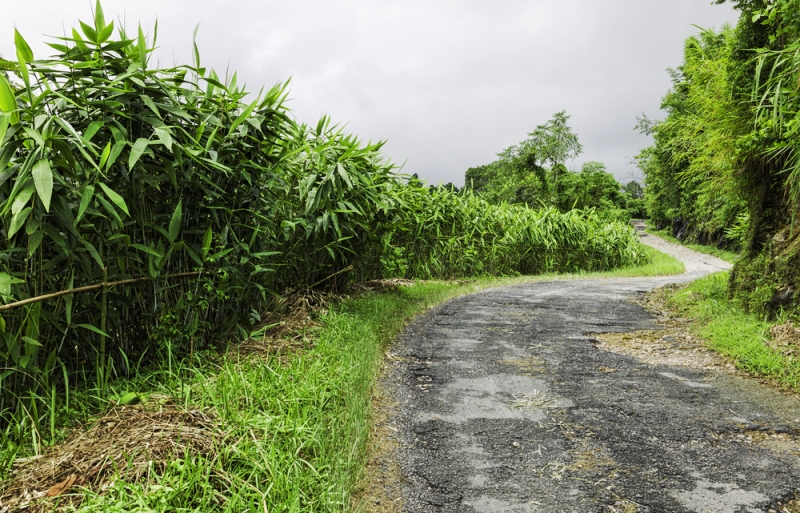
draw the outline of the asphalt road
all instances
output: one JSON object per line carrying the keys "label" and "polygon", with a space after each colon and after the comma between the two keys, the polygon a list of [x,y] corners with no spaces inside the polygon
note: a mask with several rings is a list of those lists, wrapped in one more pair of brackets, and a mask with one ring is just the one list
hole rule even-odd
{"label": "asphalt road", "polygon": [[644,363],[635,357],[599,350],[591,334],[659,328],[652,317],[631,298],[666,283],[688,281],[728,265],[723,262],[647,235],[643,240],[686,261],[687,273],[677,277],[539,282],[494,289],[451,300],[414,320],[391,349],[394,356],[384,383],[398,405],[389,423],[400,445],[396,455],[401,474],[403,511],[411,512],[753,512],[782,511],[800,489],[800,402],[756,382],[720,371]]}

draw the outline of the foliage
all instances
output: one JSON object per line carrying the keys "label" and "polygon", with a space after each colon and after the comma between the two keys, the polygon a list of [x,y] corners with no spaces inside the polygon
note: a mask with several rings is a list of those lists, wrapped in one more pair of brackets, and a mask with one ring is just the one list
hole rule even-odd
{"label": "foliage", "polygon": [[492,204],[468,190],[455,195],[442,187],[429,194],[414,194],[410,188],[405,191],[409,196],[401,198],[409,208],[398,211],[389,243],[393,248],[402,248],[407,260],[407,275],[419,278],[469,276],[488,274],[536,274],[544,272],[574,272],[578,270],[604,270],[638,263],[645,258],[630,225],[602,222],[594,212],[573,211],[562,213],[553,207],[535,210],[520,205]]}
{"label": "foliage", "polygon": [[[546,187],[546,192],[557,195],[559,176],[566,170],[565,163],[570,159],[575,158],[582,153],[582,147],[577,136],[567,124],[569,117],[565,110],[554,114],[552,119],[543,125],[537,126],[535,130],[528,134],[528,138],[517,145],[507,148],[498,154],[501,162],[513,169],[519,174],[536,174]],[[546,178],[545,164],[549,164],[550,178]]]}
{"label": "foliage", "polygon": [[583,164],[580,173],[567,170],[564,162],[578,156],[583,150],[577,136],[567,124],[569,117],[564,111],[556,113],[545,125],[540,125],[523,141],[500,152],[496,161],[490,164],[468,169],[465,174],[465,188],[478,193],[490,203],[509,203],[553,206],[564,212],[574,209],[586,210],[595,209],[603,219],[625,221],[634,216],[642,216],[642,202],[625,191],[601,162],[588,162]]}
{"label": "foliage", "polygon": [[509,274],[605,268],[635,264],[646,257],[629,227],[603,223],[591,213],[562,214],[552,209],[537,212],[520,206],[490,205],[473,195],[440,188],[430,189],[396,173],[380,152],[381,144],[364,144],[323,117],[314,127],[296,122],[285,107],[286,83],[252,96],[237,84],[237,74],[223,79],[203,66],[195,44],[193,64],[158,69],[151,62],[157,31],[148,39],[140,26],[133,36],[106,19],[98,2],[93,21],[50,44],[57,56],[37,61],[22,36],[16,33],[17,62],[0,77],[0,298],[4,304],[92,285],[92,292],[69,294],[3,311],[0,326],[0,423],[6,439],[18,442],[25,433],[36,433],[35,447],[52,440],[55,414],[68,403],[55,403],[65,390],[95,382],[98,404],[105,404],[108,380],[159,360],[176,361],[228,336],[247,337],[271,297],[288,288],[323,287],[340,291],[348,281],[388,276],[451,277],[485,273]]}
{"label": "foliage", "polygon": [[734,33],[729,27],[718,34],[708,30],[688,39],[685,46],[683,66],[673,72],[673,88],[664,99],[661,107],[667,111],[667,119],[647,128],[654,135],[655,147],[644,150],[637,157],[637,163],[646,175],[646,203],[650,217],[659,228],[671,226],[678,238],[732,245],[737,242],[726,238],[725,230],[744,210],[746,205],[734,178],[739,149],[739,138],[746,129],[742,125],[740,108],[732,97],[728,74],[731,50],[734,43]]}
{"label": "foliage", "polygon": [[673,87],[661,105],[667,110],[667,119],[654,124],[646,120],[639,125],[654,136],[655,145],[640,152],[637,161],[646,174],[646,201],[649,215],[658,228],[669,227],[678,238],[706,242],[744,251],[731,273],[730,291],[746,309],[773,316],[773,298],[784,290],[790,299],[783,307],[796,308],[800,302],[791,298],[800,285],[796,267],[798,231],[797,216],[800,206],[800,108],[797,77],[800,70],[800,4],[797,0],[742,0],[734,3],[742,13],[736,28],[725,27],[719,32],[706,30],[686,41],[683,66],[673,72]]}

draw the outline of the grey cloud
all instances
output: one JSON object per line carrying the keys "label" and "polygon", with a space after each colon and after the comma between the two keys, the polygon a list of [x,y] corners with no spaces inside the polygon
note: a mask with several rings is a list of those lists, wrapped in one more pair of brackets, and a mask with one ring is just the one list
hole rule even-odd
{"label": "grey cloud", "polygon": [[[366,140],[388,139],[385,152],[395,161],[432,182],[462,182],[465,168],[490,162],[498,151],[515,143],[557,111],[567,109],[586,150],[573,166],[588,160],[601,160],[623,181],[632,175],[629,159],[650,141],[633,130],[636,115],[642,112],[658,118],[660,101],[671,84],[665,68],[680,65],[684,39],[698,30],[692,24],[709,27],[735,21],[736,13],[727,5],[710,5],[709,0],[507,0],[500,2],[469,0],[338,0],[334,1],[220,0],[108,0],[103,3],[107,18],[125,17],[129,29],[140,19],[148,32],[157,14],[159,21],[159,58],[165,63],[190,61],[192,29],[201,22],[198,40],[204,64],[224,73],[229,67],[254,91],[292,77],[291,105],[298,119],[312,123],[324,112]],[[0,55],[13,56],[13,27],[15,22],[39,56],[48,54],[41,33],[56,34],[90,16],[87,0],[42,0],[27,2],[3,1],[4,18],[0,21]]]}

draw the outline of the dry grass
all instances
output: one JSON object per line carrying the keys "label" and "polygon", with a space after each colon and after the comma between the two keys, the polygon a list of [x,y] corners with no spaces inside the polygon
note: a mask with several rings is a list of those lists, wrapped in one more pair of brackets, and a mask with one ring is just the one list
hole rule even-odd
{"label": "dry grass", "polygon": [[766,344],[771,348],[779,352],[785,356],[791,356],[795,357],[800,355],[800,330],[790,322],[788,323],[772,326],[770,330],[771,339],[766,340]]}
{"label": "dry grass", "polygon": [[3,482],[0,491],[0,513],[23,509],[28,512],[54,511],[56,497],[60,506],[78,505],[84,494],[76,493],[80,487],[100,493],[109,486],[117,474],[122,475],[127,482],[137,482],[154,473],[162,473],[170,461],[183,458],[190,454],[213,456],[224,435],[217,427],[216,419],[212,414],[196,410],[185,411],[166,399],[159,402],[152,398],[147,404],[128,406],[116,406],[86,428],[77,429],[65,442],[54,447],[42,456],[16,460],[9,478]]}
{"label": "dry grass", "polygon": [[229,348],[229,355],[236,357],[248,356],[263,357],[279,356],[284,359],[311,347],[322,324],[315,320],[327,314],[329,305],[342,300],[345,296],[309,289],[287,289],[280,298],[276,298],[255,329],[246,340]]}
{"label": "dry grass", "polygon": [[394,278],[392,279],[372,280],[349,285],[348,289],[349,295],[339,294],[312,289],[288,289],[268,307],[268,311],[247,339],[229,348],[229,354],[236,356],[270,357],[276,355],[284,359],[310,348],[313,344],[322,324],[316,320],[326,315],[331,304],[340,302],[346,298],[372,291],[385,291],[403,287],[410,287],[416,283],[412,280]]}
{"label": "dry grass", "polygon": [[[397,278],[392,278],[388,279],[383,279],[366,281],[352,284],[348,287],[353,291],[378,290],[391,290],[400,287],[407,287],[414,286],[415,282],[412,280]],[[461,284],[460,282],[456,282],[457,284]]]}
{"label": "dry grass", "polygon": [[554,408],[558,407],[556,399],[550,397],[545,393],[539,390],[535,390],[533,393],[527,394],[512,394],[513,400],[510,405],[511,408],[527,410],[535,409]]}

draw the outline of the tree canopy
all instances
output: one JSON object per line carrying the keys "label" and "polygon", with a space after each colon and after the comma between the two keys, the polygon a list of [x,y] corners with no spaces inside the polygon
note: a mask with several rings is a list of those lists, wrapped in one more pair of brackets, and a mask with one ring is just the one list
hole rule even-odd
{"label": "tree canopy", "polygon": [[539,125],[522,141],[499,152],[497,160],[489,164],[468,169],[465,175],[465,187],[479,193],[491,202],[523,203],[531,205],[540,204],[556,207],[565,212],[574,209],[594,209],[609,214],[613,218],[625,218],[644,215],[642,196],[637,199],[628,194],[601,162],[586,162],[579,172],[568,171],[566,163],[582,154],[583,148],[577,135],[568,124],[570,117],[564,110],[556,113],[546,123]]}

